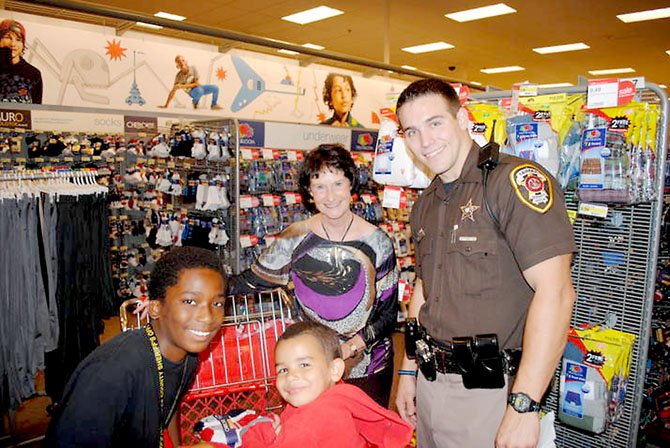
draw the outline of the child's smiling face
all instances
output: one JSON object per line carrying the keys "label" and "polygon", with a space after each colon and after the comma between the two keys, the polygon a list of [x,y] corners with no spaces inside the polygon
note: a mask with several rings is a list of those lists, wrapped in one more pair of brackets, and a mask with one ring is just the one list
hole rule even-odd
{"label": "child's smiling face", "polygon": [[208,268],[193,268],[180,271],[178,283],[167,288],[165,296],[162,300],[152,300],[150,306],[150,317],[155,321],[154,327],[157,334],[161,351],[166,358],[174,362],[179,362],[189,353],[197,353],[205,350],[212,339],[220,328],[224,318],[224,313],[226,282],[220,273]]}
{"label": "child's smiling face", "polygon": [[341,379],[344,368],[344,362],[339,358],[332,360],[327,359],[324,349],[316,337],[310,334],[304,334],[280,341],[275,350],[275,359],[277,378],[277,388],[281,396],[290,404],[296,407],[305,405],[314,401],[317,397],[337,383]]}

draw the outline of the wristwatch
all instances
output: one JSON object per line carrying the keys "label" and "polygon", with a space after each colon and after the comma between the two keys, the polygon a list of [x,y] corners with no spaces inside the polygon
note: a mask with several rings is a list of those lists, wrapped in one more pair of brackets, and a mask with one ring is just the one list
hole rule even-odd
{"label": "wristwatch", "polygon": [[538,412],[541,408],[540,404],[532,399],[531,397],[524,393],[520,392],[521,393],[513,393],[508,396],[507,403],[512,406],[515,411],[519,413]]}

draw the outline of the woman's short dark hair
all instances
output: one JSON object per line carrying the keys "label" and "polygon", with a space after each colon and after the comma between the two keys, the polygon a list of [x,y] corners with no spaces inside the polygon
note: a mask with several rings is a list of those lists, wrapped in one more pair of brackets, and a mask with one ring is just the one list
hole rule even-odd
{"label": "woman's short dark hair", "polygon": [[336,77],[340,77],[344,79],[349,85],[351,90],[352,97],[352,101],[356,98],[357,92],[353,80],[351,76],[337,73],[329,73],[326,78],[324,83],[323,94],[323,99],[325,104],[328,105],[329,109],[333,110],[332,103],[332,89],[335,76]]}
{"label": "woman's short dark hair", "polygon": [[162,256],[157,262],[150,276],[148,287],[148,295],[151,300],[164,300],[168,288],[176,285],[179,281],[179,276],[182,271],[189,269],[196,269],[200,268],[209,269],[221,274],[225,282],[227,279],[222,269],[221,261],[216,253],[212,251],[197,247],[186,246],[174,248]]}
{"label": "woman's short dark hair", "polygon": [[299,190],[303,199],[303,203],[309,212],[316,212],[316,210],[310,190],[311,179],[318,178],[320,172],[326,169],[343,171],[344,175],[351,183],[351,193],[357,192],[358,186],[358,172],[354,161],[349,151],[339,144],[322,144],[310,152],[307,156],[302,165],[299,176]]}
{"label": "woman's short dark hair", "polygon": [[450,110],[455,117],[461,107],[461,104],[458,95],[452,86],[441,80],[429,78],[415,81],[406,87],[401,93],[396,104],[396,114],[398,114],[401,108],[405,103],[426,95],[435,94],[443,97],[447,103]]}
{"label": "woman's short dark hair", "polygon": [[337,358],[342,358],[341,345],[336,331],[320,323],[313,321],[301,321],[287,327],[285,331],[280,337],[277,342],[276,347],[283,341],[292,339],[305,334],[310,335],[317,339],[323,350],[327,360],[331,361]]}

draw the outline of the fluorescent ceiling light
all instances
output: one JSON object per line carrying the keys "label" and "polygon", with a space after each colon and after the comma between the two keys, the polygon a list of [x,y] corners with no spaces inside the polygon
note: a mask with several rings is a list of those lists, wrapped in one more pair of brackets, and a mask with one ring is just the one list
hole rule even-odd
{"label": "fluorescent ceiling light", "polygon": [[186,17],[174,14],[164,12],[160,11],[162,12],[155,13],[154,16],[156,17],[177,21],[182,21],[186,19]]}
{"label": "fluorescent ceiling light", "polygon": [[665,89],[668,87],[664,84],[659,84],[659,87]]}
{"label": "fluorescent ceiling light", "polygon": [[408,52],[413,54],[417,54],[429,52],[454,48],[454,46],[450,44],[440,41],[441,42],[436,42],[425,44],[409,47],[402,48],[402,51]]}
{"label": "fluorescent ceiling light", "polygon": [[533,51],[540,54],[549,54],[554,53],[574,51],[587,49],[591,48],[585,44],[580,42],[580,43],[567,44],[561,45],[544,47],[534,48]]}
{"label": "fluorescent ceiling light", "polygon": [[477,85],[477,86],[481,86],[483,84],[480,82],[474,81],[470,81],[470,84]]}
{"label": "fluorescent ceiling light", "polygon": [[617,15],[618,19],[625,23],[630,23],[650,20],[661,19],[670,17],[670,6],[669,7],[657,9]]}
{"label": "fluorescent ceiling light", "polygon": [[670,54],[670,50],[666,50],[666,52],[669,56]]}
{"label": "fluorescent ceiling light", "polygon": [[511,72],[518,71],[522,71],[526,69],[524,67],[516,66],[504,66],[506,67],[489,68],[481,69],[480,71],[486,74],[493,74]]}
{"label": "fluorescent ceiling light", "polygon": [[536,86],[539,88],[550,88],[567,87],[574,86],[572,85],[574,84],[565,82],[566,83],[558,83],[540,84]]}
{"label": "fluorescent ceiling light", "polygon": [[163,29],[163,27],[158,25],[151,24],[143,22],[136,22],[136,26],[137,26],[150,29],[158,30]]}
{"label": "fluorescent ceiling light", "polygon": [[280,18],[284,20],[303,25],[343,14],[343,11],[325,6],[321,6],[303,11]]}
{"label": "fluorescent ceiling light", "polygon": [[302,45],[303,47],[316,50],[321,50],[325,49],[325,47],[320,45],[310,43],[306,43]]}
{"label": "fluorescent ceiling light", "polygon": [[298,55],[299,53],[299,52],[291,50],[285,49],[279,49],[278,52],[281,53],[289,55]]}
{"label": "fluorescent ceiling light", "polygon": [[611,74],[628,73],[632,73],[636,71],[632,68],[617,68],[615,69],[591,70],[588,73],[592,75],[607,75]]}
{"label": "fluorescent ceiling light", "polygon": [[448,18],[458,22],[464,22],[508,14],[517,12],[516,10],[503,3],[498,3],[498,4],[461,11],[444,15]]}
{"label": "fluorescent ceiling light", "polygon": [[408,65],[402,65],[401,67],[407,70],[416,70],[416,67]]}

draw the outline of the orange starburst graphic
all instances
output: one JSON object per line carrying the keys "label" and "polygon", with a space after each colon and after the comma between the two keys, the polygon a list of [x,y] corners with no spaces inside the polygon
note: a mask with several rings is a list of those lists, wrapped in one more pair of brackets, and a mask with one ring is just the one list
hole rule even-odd
{"label": "orange starburst graphic", "polygon": [[318,113],[317,116],[318,121],[321,122],[325,121],[326,119],[326,117],[324,113]]}
{"label": "orange starburst graphic", "polygon": [[126,57],[125,52],[128,49],[121,47],[120,40],[118,43],[114,38],[111,42],[107,40],[107,46],[104,48],[107,50],[106,53],[109,56],[110,60],[121,59]]}
{"label": "orange starburst graphic", "polygon": [[216,69],[216,76],[218,80],[222,81],[226,79],[227,71],[220,67]]}

